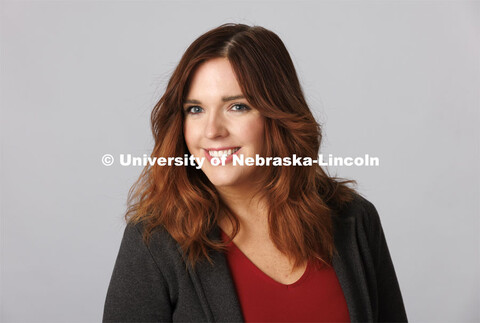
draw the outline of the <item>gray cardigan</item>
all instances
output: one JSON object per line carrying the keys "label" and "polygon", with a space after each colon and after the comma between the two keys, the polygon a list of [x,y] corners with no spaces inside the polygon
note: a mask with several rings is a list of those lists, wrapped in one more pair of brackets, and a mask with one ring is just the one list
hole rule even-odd
{"label": "gray cardigan", "polygon": [[[244,320],[226,258],[223,253],[211,250],[211,256],[214,262],[213,266],[206,261],[199,262],[194,272],[190,267],[186,270],[179,245],[164,228],[155,232],[148,246],[143,243],[140,226],[127,225],[116,261],[105,301],[103,322],[158,322],[162,321],[205,322],[240,322]],[[345,296],[351,321],[356,322],[406,322],[407,318],[401,294],[378,214],[373,204],[359,195],[343,211],[333,216],[335,244],[337,251],[333,259],[333,266]],[[220,240],[220,230],[218,226],[208,235],[213,239]]]}

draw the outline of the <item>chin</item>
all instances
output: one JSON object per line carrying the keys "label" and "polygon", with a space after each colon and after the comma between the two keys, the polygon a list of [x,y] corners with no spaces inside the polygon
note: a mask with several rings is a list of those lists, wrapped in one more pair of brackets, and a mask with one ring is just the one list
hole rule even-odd
{"label": "chin", "polygon": [[230,169],[227,168],[222,169],[220,168],[210,169],[206,176],[215,187],[233,187],[239,185],[243,182],[241,174],[236,173]]}
{"label": "chin", "polygon": [[212,176],[207,176],[211,183],[216,187],[229,187],[234,186],[239,183],[238,182],[236,179],[232,178],[229,176],[224,177],[216,175]]}

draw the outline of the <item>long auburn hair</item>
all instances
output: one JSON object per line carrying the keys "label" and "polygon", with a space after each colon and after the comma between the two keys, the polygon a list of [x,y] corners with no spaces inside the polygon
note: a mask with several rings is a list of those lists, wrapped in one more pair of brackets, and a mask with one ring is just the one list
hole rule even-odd
{"label": "long auburn hair", "polygon": [[[281,39],[273,32],[262,27],[228,23],[213,29],[200,36],[187,49],[173,73],[164,93],[152,111],[151,122],[155,144],[151,157],[173,157],[189,155],[183,134],[184,120],[183,102],[188,91],[192,76],[198,66],[207,60],[220,57],[227,58],[233,68],[245,99],[265,117],[265,155],[282,157],[301,156],[317,159],[321,142],[321,130],[306,102],[291,58]],[[211,239],[207,234],[214,228],[221,216],[228,216],[233,226],[232,239],[238,233],[240,225],[237,217],[222,200],[215,188],[202,171],[190,166],[161,166],[154,164],[145,167],[139,178],[129,191],[127,211],[125,217],[128,224],[142,222],[144,230],[143,237],[146,243],[155,229],[162,226],[180,245],[187,263],[193,266],[203,258],[212,263],[209,253],[210,248],[220,251],[226,250],[227,243]],[[332,211],[339,210],[353,198],[354,189],[347,186],[356,182],[330,177],[318,164],[313,166],[279,167],[266,167],[258,180],[264,188],[259,193],[268,203],[268,220],[271,239],[278,249],[294,260],[294,268],[298,267],[307,260],[317,260],[329,266],[335,251],[333,236]]]}

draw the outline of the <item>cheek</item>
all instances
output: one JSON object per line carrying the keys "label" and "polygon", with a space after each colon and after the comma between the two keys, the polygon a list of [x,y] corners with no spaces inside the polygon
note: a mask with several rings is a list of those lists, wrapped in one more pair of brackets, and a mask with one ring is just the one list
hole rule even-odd
{"label": "cheek", "polygon": [[242,122],[237,124],[236,131],[237,136],[240,138],[243,144],[247,144],[257,151],[257,152],[262,149],[264,141],[264,123],[263,119],[259,119],[255,118],[246,122]]}

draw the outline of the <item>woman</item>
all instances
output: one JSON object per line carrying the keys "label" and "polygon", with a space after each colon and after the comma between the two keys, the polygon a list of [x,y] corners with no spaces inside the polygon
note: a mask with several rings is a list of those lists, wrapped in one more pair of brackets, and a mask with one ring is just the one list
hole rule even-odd
{"label": "woman", "polygon": [[151,157],[193,156],[196,165],[146,167],[131,191],[126,228],[109,287],[104,310],[104,321],[285,321],[406,321],[404,306],[393,266],[375,207],[343,182],[329,176],[318,166],[252,166],[233,164],[241,158],[299,156],[317,159],[321,140],[320,129],[305,100],[291,59],[283,43],[275,33],[258,26],[251,27],[241,24],[225,24],[202,35],[189,46],[175,70],[162,97],[153,110],[151,119],[155,145]]}

